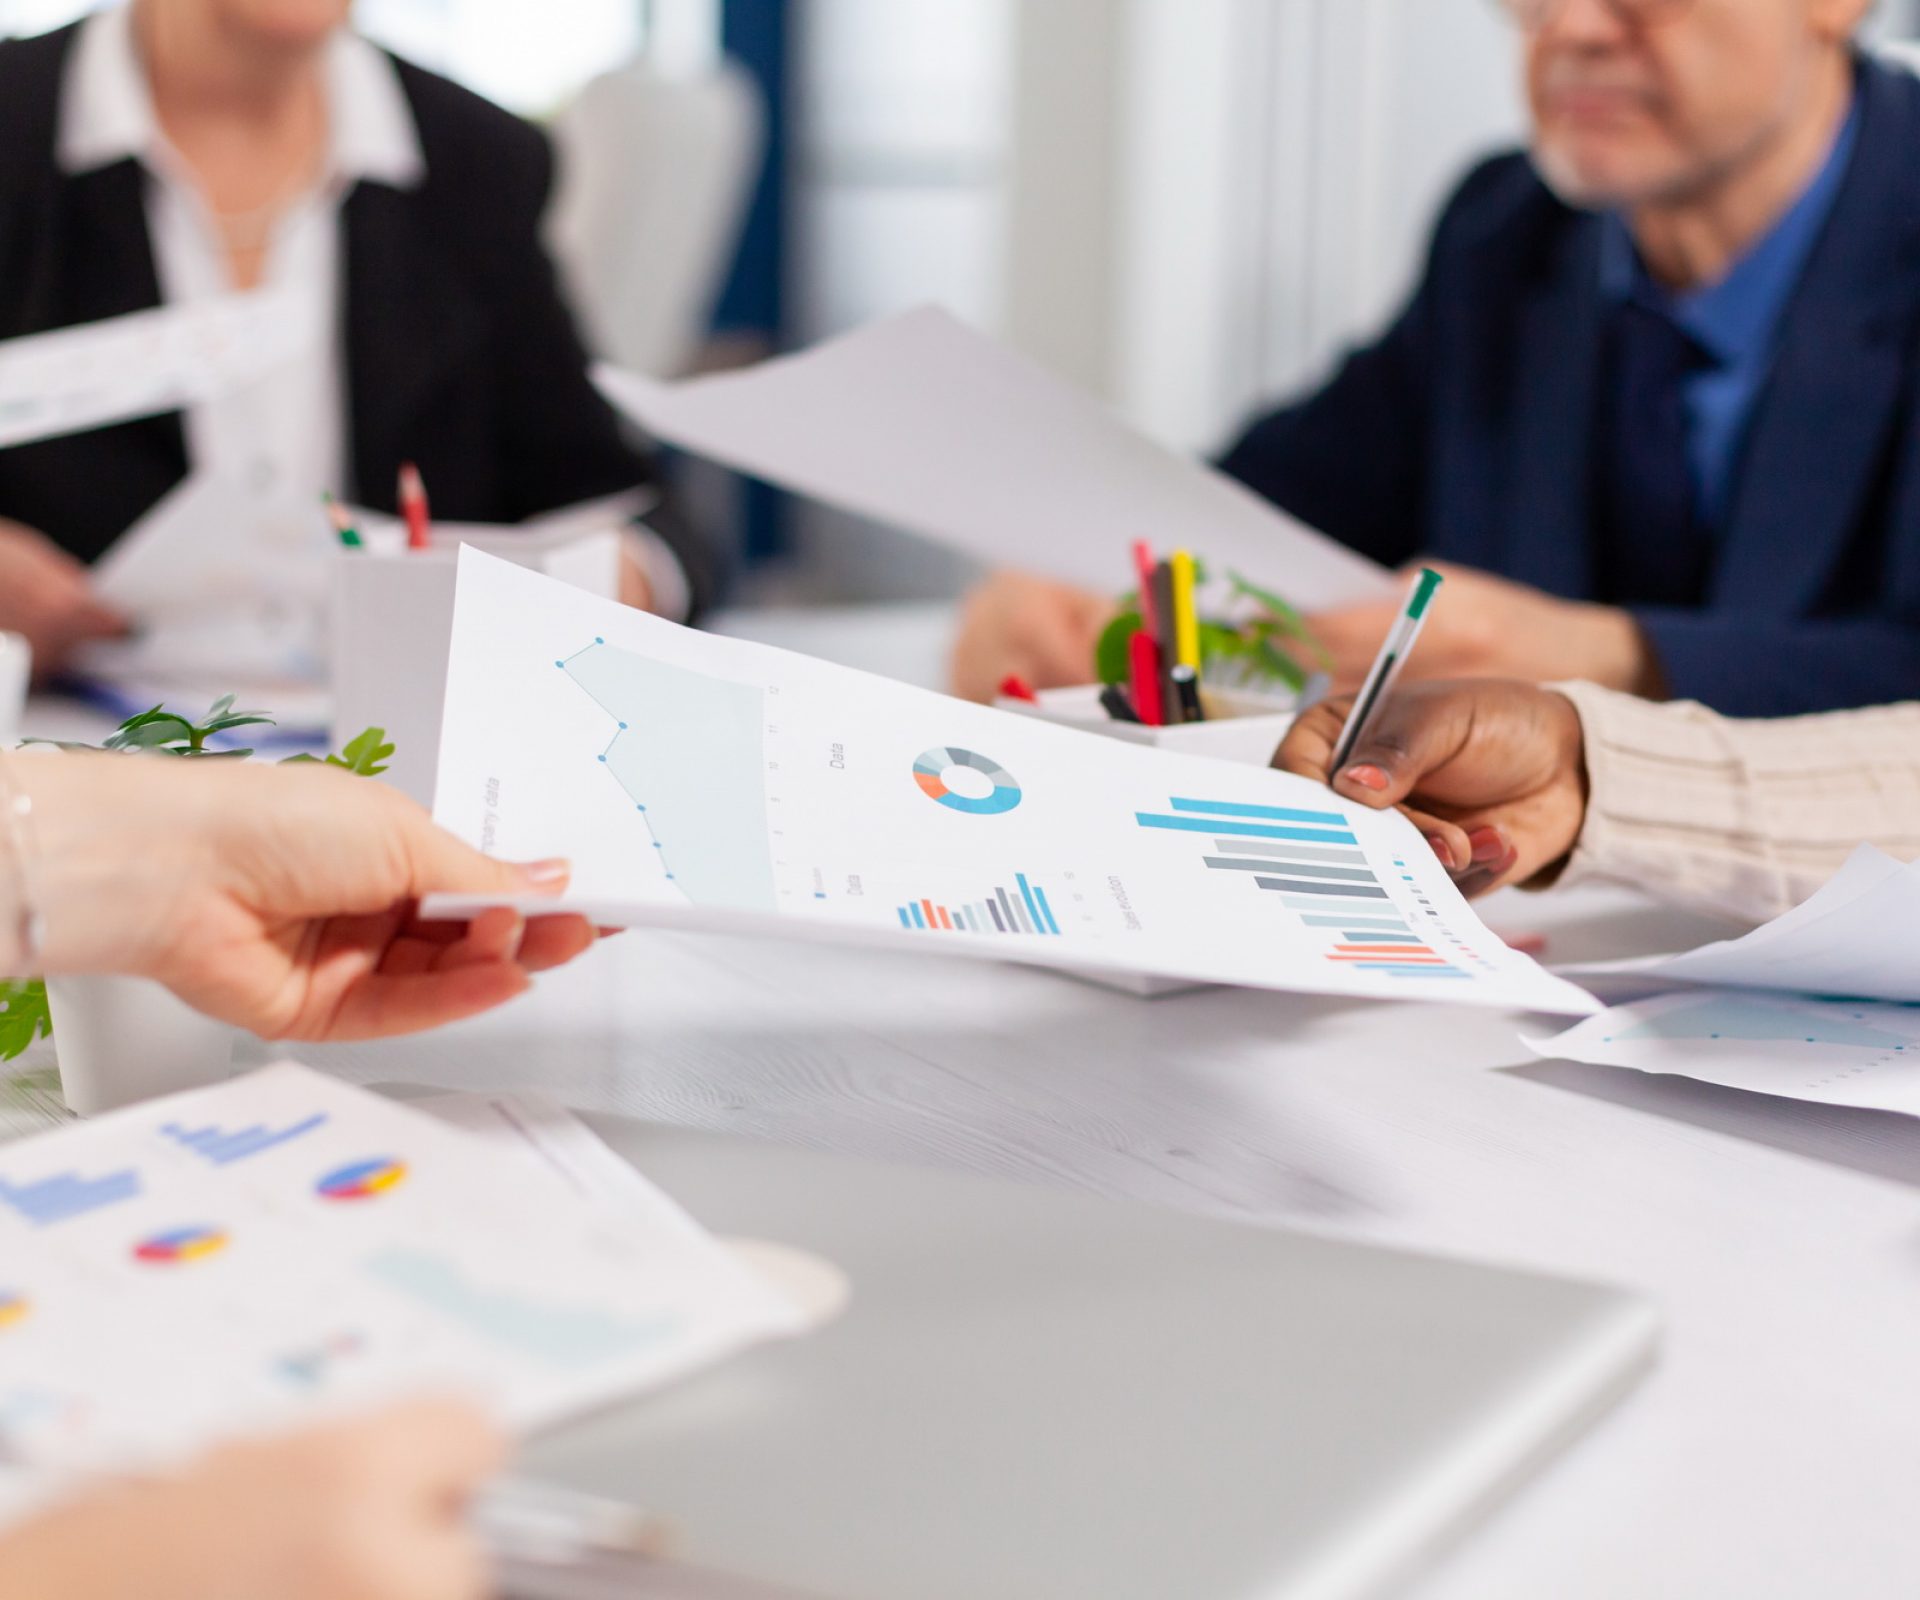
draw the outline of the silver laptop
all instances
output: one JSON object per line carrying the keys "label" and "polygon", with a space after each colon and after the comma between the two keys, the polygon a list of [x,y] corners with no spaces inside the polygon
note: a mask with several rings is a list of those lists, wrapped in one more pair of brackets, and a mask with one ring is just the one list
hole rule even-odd
{"label": "silver laptop", "polygon": [[597,1117],[594,1129],[716,1231],[795,1245],[837,1262],[853,1279],[853,1299],[842,1319],[803,1340],[762,1348],[669,1391],[538,1440],[522,1464],[527,1474],[650,1508],[676,1524],[675,1568],[636,1588],[632,1576],[517,1577],[516,1594],[805,1595],[840,1600],[1319,1600],[1375,1593],[1405,1575],[1621,1394],[1652,1359],[1658,1323],[1647,1302],[1616,1290],[964,1177]]}

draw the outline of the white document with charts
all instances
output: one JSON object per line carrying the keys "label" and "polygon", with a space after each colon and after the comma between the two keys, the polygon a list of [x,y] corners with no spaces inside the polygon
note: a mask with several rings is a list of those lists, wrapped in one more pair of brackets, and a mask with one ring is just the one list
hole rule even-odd
{"label": "white document with charts", "polygon": [[1287,990],[1457,1002],[1584,1015],[1597,1003],[1487,932],[1405,819],[1348,805],[1319,785],[1278,772],[1149,749],[1023,718],[757,644],[694,633],[466,549],[461,556],[434,815],[443,825],[499,858],[571,860],[569,902],[606,923],[821,939]]}
{"label": "white document with charts", "polygon": [[420,1391],[468,1393],[514,1429],[531,1429],[682,1376],[769,1337],[802,1331],[798,1312],[635,1173],[617,1205],[585,1193],[567,1174],[297,1064],[282,1063],[218,1086],[169,1097],[0,1147],[0,1526],[82,1475],[167,1461],[224,1439]]}

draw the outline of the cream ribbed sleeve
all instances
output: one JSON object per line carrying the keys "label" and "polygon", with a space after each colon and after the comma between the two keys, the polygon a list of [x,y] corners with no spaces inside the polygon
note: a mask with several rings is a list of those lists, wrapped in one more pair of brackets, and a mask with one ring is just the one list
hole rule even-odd
{"label": "cream ribbed sleeve", "polygon": [[1584,726],[1591,791],[1586,822],[1562,883],[1595,878],[1628,883],[1671,902],[1758,922],[1787,910],[1817,889],[1861,842],[1872,842],[1905,861],[1920,857],[1920,703],[1769,721],[1728,720],[1693,702],[1655,704],[1580,683],[1555,686],[1575,704]]}

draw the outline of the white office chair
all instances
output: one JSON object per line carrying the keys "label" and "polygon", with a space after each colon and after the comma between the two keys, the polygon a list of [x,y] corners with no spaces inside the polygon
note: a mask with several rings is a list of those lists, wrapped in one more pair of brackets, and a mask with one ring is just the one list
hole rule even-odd
{"label": "white office chair", "polygon": [[697,352],[728,269],[766,142],[765,113],[757,87],[746,73],[730,65],[694,78],[666,77],[644,60],[593,81],[553,125],[561,166],[560,184],[548,222],[548,237],[596,354],[629,369],[653,376],[677,376]]}

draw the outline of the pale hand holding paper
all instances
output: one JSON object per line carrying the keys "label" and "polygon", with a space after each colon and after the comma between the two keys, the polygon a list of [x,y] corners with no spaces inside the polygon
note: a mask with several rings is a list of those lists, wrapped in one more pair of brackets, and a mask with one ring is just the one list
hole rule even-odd
{"label": "pale hand holding paper", "polygon": [[455,834],[498,856],[567,856],[574,869],[567,905],[608,923],[781,936],[1304,991],[1587,1012],[1592,999],[1509,949],[1483,927],[1405,818],[1348,804],[1320,786],[1286,774],[1142,748],[967,703],[767,647],[692,633],[467,550],[462,552],[434,814]]}
{"label": "pale hand holding paper", "polygon": [[1164,448],[1037,365],[935,308],[922,308],[747,370],[669,383],[602,366],[594,374],[604,393],[633,420],[662,440],[800,493],[936,541],[990,564],[1024,569],[1107,593],[1119,586],[1132,538],[1190,545],[1220,573],[1232,569],[1282,586],[1290,602],[1312,611],[1377,598],[1392,587],[1385,571],[1297,521],[1215,470]]}

